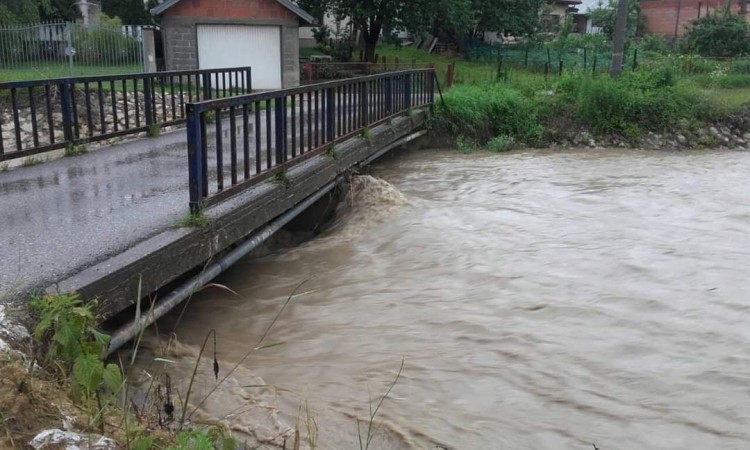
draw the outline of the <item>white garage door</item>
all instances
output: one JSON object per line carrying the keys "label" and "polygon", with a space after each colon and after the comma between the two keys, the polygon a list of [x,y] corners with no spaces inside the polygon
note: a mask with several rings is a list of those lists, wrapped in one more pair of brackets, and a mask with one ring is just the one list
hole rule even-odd
{"label": "white garage door", "polygon": [[197,30],[199,69],[210,69],[247,66],[252,66],[252,89],[278,89],[282,88],[280,27],[276,26],[209,25],[198,25]]}

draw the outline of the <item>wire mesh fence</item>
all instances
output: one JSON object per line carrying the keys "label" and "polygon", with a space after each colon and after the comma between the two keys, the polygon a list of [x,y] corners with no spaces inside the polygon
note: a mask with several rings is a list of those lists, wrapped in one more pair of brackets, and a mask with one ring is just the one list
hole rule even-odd
{"label": "wire mesh fence", "polygon": [[87,25],[76,23],[43,23],[21,26],[0,26],[0,80],[11,81],[26,79],[52,78],[68,76],[97,75],[139,72],[143,71],[143,28],[139,26],[109,26]]}

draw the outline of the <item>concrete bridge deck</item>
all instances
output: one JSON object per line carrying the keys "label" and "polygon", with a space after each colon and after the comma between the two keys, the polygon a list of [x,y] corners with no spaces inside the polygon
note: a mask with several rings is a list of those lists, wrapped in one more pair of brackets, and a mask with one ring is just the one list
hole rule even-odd
{"label": "concrete bridge deck", "polygon": [[139,139],[100,149],[80,156],[63,158],[29,167],[20,167],[0,174],[0,279],[0,294],[13,299],[22,298],[32,290],[45,288],[107,258],[122,252],[136,244],[172,226],[188,211],[186,139],[184,130],[177,130],[152,139]]}
{"label": "concrete bridge deck", "polygon": [[78,156],[59,159],[34,166],[17,168],[0,174],[0,302],[24,300],[33,292],[44,290],[77,291],[85,298],[99,298],[103,303],[102,316],[109,317],[135,302],[139,291],[147,295],[205,262],[237,241],[293,206],[341,173],[424,126],[427,112],[419,109],[416,114],[409,114],[372,129],[373,135],[368,141],[357,136],[337,145],[337,157],[317,156],[289,170],[290,186],[264,182],[206,211],[210,226],[205,229],[175,228],[176,223],[188,213],[188,191],[186,133],[181,129],[154,138],[129,141]]}

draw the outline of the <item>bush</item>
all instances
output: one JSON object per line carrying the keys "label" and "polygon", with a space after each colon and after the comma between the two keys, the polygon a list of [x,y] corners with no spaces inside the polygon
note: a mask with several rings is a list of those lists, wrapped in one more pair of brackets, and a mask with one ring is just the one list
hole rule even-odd
{"label": "bush", "polygon": [[697,101],[696,97],[697,93],[675,88],[676,79],[669,69],[665,68],[660,70],[635,72],[626,74],[620,79],[604,77],[594,79],[573,75],[562,87],[567,90],[566,96],[577,104],[577,118],[591,127],[594,132],[606,134],[617,133],[629,138],[636,138],[645,130],[659,131],[674,125],[682,118],[692,117],[691,104]]}
{"label": "bush", "polygon": [[504,152],[513,149],[516,143],[515,139],[511,136],[506,135],[502,135],[494,138],[489,141],[486,146],[489,151],[496,152]]}
{"label": "bush", "polygon": [[693,20],[690,27],[681,40],[680,47],[685,53],[695,53],[703,56],[718,57],[733,57],[747,55],[750,51],[750,26],[743,16],[732,13],[724,9],[720,9],[699,19]]}
{"label": "bush", "polygon": [[445,106],[438,104],[439,111],[435,119],[435,126],[454,135],[463,134],[484,143],[495,136],[506,135],[525,141],[536,141],[541,135],[542,127],[538,120],[537,106],[533,98],[526,97],[516,90],[500,84],[483,86],[457,85],[444,96]]}
{"label": "bush", "polygon": [[670,50],[670,46],[668,41],[666,37],[658,35],[646,35],[639,40],[637,44],[638,48],[645,52],[648,52],[662,54],[667,54]]}

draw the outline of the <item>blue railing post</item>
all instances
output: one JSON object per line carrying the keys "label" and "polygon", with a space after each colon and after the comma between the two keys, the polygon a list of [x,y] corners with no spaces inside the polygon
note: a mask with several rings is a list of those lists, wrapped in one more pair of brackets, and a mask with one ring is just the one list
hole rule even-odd
{"label": "blue railing post", "polygon": [[393,75],[386,77],[385,96],[385,104],[386,116],[389,116],[393,114],[394,97],[393,80]]}
{"label": "blue railing post", "polygon": [[412,73],[407,73],[404,77],[404,85],[403,89],[404,95],[404,105],[405,109],[411,108],[412,104]]}
{"label": "blue railing post", "polygon": [[282,96],[274,100],[275,112],[274,111],[275,125],[275,156],[276,164],[279,165],[283,164],[286,160],[286,132],[285,128],[286,116],[286,98]]}
{"label": "blue railing post", "polygon": [[246,71],[246,93],[251,93],[252,91],[252,70],[253,69],[249,68]]}
{"label": "blue railing post", "polygon": [[211,80],[210,73],[203,73],[202,76],[203,101],[207,100],[211,99],[212,95],[211,94]]}
{"label": "blue railing post", "polygon": [[326,91],[325,119],[326,140],[328,142],[332,142],[335,137],[335,101],[334,88],[327,88]]}
{"label": "blue railing post", "polygon": [[64,140],[69,143],[74,141],[74,117],[72,105],[72,87],[70,83],[66,82],[60,83],[61,100],[62,120]]}
{"label": "blue railing post", "polygon": [[149,76],[143,77],[144,89],[144,113],[146,117],[146,125],[149,126],[153,125],[155,121],[155,115],[153,89],[153,79]]}
{"label": "blue railing post", "polygon": [[204,150],[202,133],[204,116],[196,111],[193,104],[188,104],[186,110],[188,115],[187,120],[188,156],[190,208],[191,213],[196,214],[201,210],[204,197],[204,179],[207,175],[204,171],[203,156]]}
{"label": "blue railing post", "polygon": [[369,115],[369,109],[368,86],[368,82],[366,81],[361,83],[360,102],[360,112],[361,122],[359,125],[363,127],[369,126],[370,122]]}

